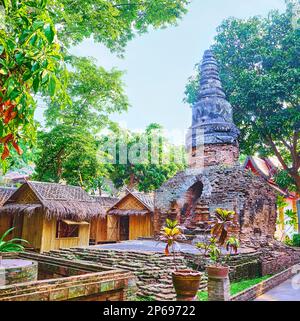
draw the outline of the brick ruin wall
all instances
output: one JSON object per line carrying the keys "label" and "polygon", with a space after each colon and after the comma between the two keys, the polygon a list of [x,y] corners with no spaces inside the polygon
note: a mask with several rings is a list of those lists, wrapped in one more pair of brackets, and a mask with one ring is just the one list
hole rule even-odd
{"label": "brick ruin wall", "polygon": [[[192,186],[200,182],[202,185],[202,194],[195,205],[204,206],[203,211],[204,216],[207,210],[211,218],[215,209],[219,207],[227,209],[233,210],[238,214],[238,218],[237,222],[239,226],[238,233],[243,245],[250,246],[257,242],[263,242],[273,239],[276,227],[276,220],[277,216],[276,205],[276,195],[274,190],[262,179],[253,175],[250,171],[245,170],[239,166],[232,167],[212,167],[204,170],[194,169],[189,169],[179,173],[163,185],[157,192],[155,196],[154,230],[157,235],[165,222],[166,218],[178,219],[183,226],[189,225],[197,231],[197,225],[201,219],[201,211],[195,216],[195,209],[190,211],[192,215],[186,215],[185,208],[189,207],[188,203],[191,198],[189,194],[192,190]],[[205,211],[205,204],[207,208]]]}
{"label": "brick ruin wall", "polygon": [[[125,251],[107,250],[96,248],[74,248],[70,249],[54,250],[47,253],[48,257],[49,256],[71,260],[89,261],[107,267],[111,267],[124,270],[129,271],[135,275],[136,280],[135,284],[137,289],[132,284],[129,288],[140,297],[147,297],[159,301],[164,301],[175,300],[176,297],[172,282],[171,274],[174,268],[172,257],[168,257],[161,253],[134,251]],[[237,281],[278,273],[291,266],[300,262],[300,249],[291,248],[277,242],[270,244],[267,247],[254,250],[250,253],[241,254],[231,257],[228,263],[230,267],[230,281]],[[200,271],[204,272],[207,261],[200,260],[198,255],[185,253],[181,253],[176,256],[177,267],[181,269],[190,268],[196,269],[198,266]],[[203,273],[199,290],[207,288],[207,276]],[[130,298],[133,299],[132,293]]]}
{"label": "brick ruin wall", "polygon": [[227,166],[233,166],[237,164],[239,157],[239,146],[231,144],[205,144],[202,148],[200,147],[196,150],[189,153],[189,158],[188,163],[190,168],[194,168],[216,166],[220,164]]}
{"label": "brick ruin wall", "polygon": [[65,256],[55,257],[51,257],[30,252],[23,253],[5,253],[3,258],[24,258],[32,260],[38,265],[39,273],[42,272],[37,281],[24,282],[0,287],[0,301],[65,301],[69,300],[84,301],[113,301],[134,300],[136,293],[136,287],[134,275],[128,271],[118,269],[104,268],[91,262],[65,260]]}
{"label": "brick ruin wall", "polygon": [[[106,267],[121,269],[132,272],[136,276],[137,296],[150,297],[155,300],[161,301],[168,300],[174,300],[176,297],[172,282],[172,272],[174,269],[173,258],[162,253],[155,253],[132,251],[124,251],[106,250],[87,248],[73,248],[69,249],[55,250],[45,253],[51,257],[64,258],[70,260],[79,260],[90,261]],[[183,255],[176,256],[177,267],[183,269],[187,268],[186,261]],[[204,277],[201,286],[203,289],[206,285],[206,281]]]}

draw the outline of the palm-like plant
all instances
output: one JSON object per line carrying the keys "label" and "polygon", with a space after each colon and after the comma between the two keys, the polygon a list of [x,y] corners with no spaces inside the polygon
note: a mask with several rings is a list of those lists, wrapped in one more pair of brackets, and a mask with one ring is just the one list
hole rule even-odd
{"label": "palm-like plant", "polygon": [[184,234],[183,234],[179,225],[178,226],[178,221],[173,221],[167,218],[166,223],[166,224],[162,229],[160,233],[159,240],[165,242],[166,242],[165,253],[166,255],[170,255],[170,248],[171,248],[173,255],[174,264],[176,271],[177,269],[176,265],[175,252],[175,247],[176,243],[180,240],[184,240],[185,238]]}
{"label": "palm-like plant", "polygon": [[3,252],[20,252],[24,251],[24,247],[22,244],[16,243],[19,242],[28,243],[27,241],[19,238],[14,238],[10,240],[6,241],[3,240],[15,229],[13,228],[11,228],[5,232],[0,238],[0,253]]}
{"label": "palm-like plant", "polygon": [[233,220],[236,214],[234,211],[230,211],[219,208],[217,208],[215,212],[215,220],[213,224],[211,229],[211,233],[214,237],[218,239],[218,243],[222,246],[225,242],[227,238],[228,232],[228,227],[233,226],[234,224]]}
{"label": "palm-like plant", "polygon": [[240,242],[239,241],[235,236],[231,236],[231,238],[230,236],[226,242],[226,250],[231,254],[237,254],[239,246],[240,246]]}

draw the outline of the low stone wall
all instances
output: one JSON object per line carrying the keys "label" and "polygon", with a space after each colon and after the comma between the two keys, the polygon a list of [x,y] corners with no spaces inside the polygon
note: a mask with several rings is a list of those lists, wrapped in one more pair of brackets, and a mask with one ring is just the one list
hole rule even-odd
{"label": "low stone wall", "polygon": [[[230,267],[230,271],[229,275],[230,281],[239,281],[245,279],[249,279],[257,277],[262,275],[261,273],[260,252],[252,252],[254,253],[242,254],[237,255],[231,257],[228,263]],[[182,253],[188,264],[191,268],[196,269],[199,264],[199,271],[205,271],[205,264],[207,264],[207,260],[203,261],[200,255],[194,254]]]}
{"label": "low stone wall", "polygon": [[0,286],[8,285],[32,281],[36,281],[38,276],[38,265],[36,261],[21,260],[19,265],[14,259],[9,258],[2,261],[0,261]]}
{"label": "low stone wall", "polygon": [[[94,248],[76,248],[56,250],[51,251],[45,254],[51,257],[64,258],[77,262],[81,260],[92,262],[104,268],[110,269],[114,268],[126,270],[132,272],[136,278],[137,291],[137,295],[151,298],[158,301],[166,301],[175,300],[176,296],[172,281],[173,261],[173,257],[166,256],[162,253],[135,251],[123,251],[102,249],[98,247]],[[270,274],[275,274],[294,264],[299,262],[300,256],[300,252],[290,248],[283,247],[279,249],[268,248],[237,255],[231,257],[228,263],[230,267],[230,282],[239,281],[245,279],[249,279]],[[196,269],[199,262],[199,255],[195,254],[181,253],[176,258],[176,264],[178,268],[183,269],[189,268]],[[206,273],[203,273],[199,290],[207,288],[207,278]],[[199,270],[205,272],[205,267],[203,263]]]}
{"label": "low stone wall", "polygon": [[292,265],[300,263],[300,249],[292,248],[290,247],[286,247],[285,251],[279,251],[278,249],[274,249],[274,251],[272,251],[264,252],[261,256],[261,265],[262,275],[276,274],[277,273],[292,266]]}
{"label": "low stone wall", "polygon": [[[136,276],[138,291],[136,295],[153,298],[154,300],[163,301],[175,300],[176,296],[172,281],[172,271],[174,270],[173,261],[173,257],[164,255],[163,253],[146,252],[136,251],[122,251],[86,248],[74,248],[70,249],[65,249],[47,252],[47,255],[54,257],[62,257],[73,260],[81,260],[93,262],[111,268],[120,268],[131,272]],[[187,263],[183,255],[176,256],[176,264],[178,268],[183,269],[188,268]],[[205,288],[207,284],[207,280],[204,274],[199,288]]]}
{"label": "low stone wall", "polygon": [[[48,273],[57,272],[61,269],[61,273],[59,278],[54,278],[16,284],[5,286],[0,288],[0,301],[61,301],[65,300],[88,301],[113,301],[132,300],[135,296],[136,287],[134,277],[130,272],[119,269],[104,268],[92,263],[79,261],[77,262],[31,253],[21,253],[16,257],[33,259],[39,263],[44,271],[48,269]],[[70,274],[75,271],[77,275],[67,275],[69,270]],[[51,265],[53,268],[51,271]]]}
{"label": "low stone wall", "polygon": [[267,292],[269,290],[282,283],[292,277],[298,272],[299,274],[300,269],[300,265],[295,265],[277,274],[272,277],[257,284],[243,291],[232,297],[231,297],[230,301],[251,301],[263,294]]}

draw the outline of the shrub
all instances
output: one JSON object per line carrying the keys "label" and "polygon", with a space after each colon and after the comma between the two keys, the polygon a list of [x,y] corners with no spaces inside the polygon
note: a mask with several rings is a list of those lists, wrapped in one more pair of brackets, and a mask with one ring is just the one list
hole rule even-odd
{"label": "shrub", "polygon": [[294,234],[293,237],[293,246],[300,247],[300,234]]}
{"label": "shrub", "polygon": [[27,243],[28,243],[27,241],[22,239],[16,238],[14,238],[8,241],[4,241],[4,239],[15,229],[13,228],[12,228],[8,230],[1,236],[0,237],[0,255],[2,251],[3,252],[21,252],[25,250],[23,245],[19,244],[20,242]]}

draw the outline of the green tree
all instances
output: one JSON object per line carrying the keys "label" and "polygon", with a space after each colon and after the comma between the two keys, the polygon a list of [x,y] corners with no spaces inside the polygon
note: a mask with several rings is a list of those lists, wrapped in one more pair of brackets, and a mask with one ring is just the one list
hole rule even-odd
{"label": "green tree", "polygon": [[71,56],[66,59],[70,66],[68,86],[67,91],[72,103],[62,108],[60,106],[60,102],[56,100],[52,101],[48,101],[48,106],[45,114],[47,127],[53,127],[60,124],[79,126],[96,133],[102,128],[107,126],[109,122],[109,114],[117,112],[126,111],[128,107],[128,101],[123,89],[122,72],[115,70],[107,71],[102,67],[98,67],[92,58],[80,58]]}
{"label": "green tree", "polygon": [[[35,140],[37,125],[34,121],[34,113],[36,106],[36,94],[40,92],[53,98],[53,104],[58,107],[70,107],[71,103],[65,94],[66,76],[66,70],[63,63],[64,57],[68,56],[68,48],[72,45],[78,44],[86,38],[92,37],[94,41],[102,43],[112,50],[122,52],[125,46],[135,35],[147,32],[149,28],[160,28],[177,22],[186,11],[189,0],[131,0],[127,1],[117,0],[81,0],[77,1],[69,0],[0,0],[0,5],[5,9],[4,16],[0,16],[0,22],[4,22],[0,29],[0,150],[4,170],[8,165],[3,160],[8,158],[12,149],[16,150],[18,154],[22,154],[19,142],[26,144]],[[98,77],[102,71],[103,83],[102,93],[111,94],[110,98],[103,102],[101,112],[107,109],[124,109],[126,104],[121,87],[117,88],[120,81],[120,75],[118,71],[114,70],[107,72],[99,67],[97,71]],[[85,60],[85,63],[92,67],[93,62]],[[79,70],[79,75],[83,74],[83,70]],[[103,113],[102,122],[106,121]],[[70,78],[75,79],[72,72]],[[114,87],[110,89],[106,85]],[[81,65],[85,64],[82,59]]]}
{"label": "green tree", "polygon": [[97,42],[102,43],[107,47],[116,51],[122,51],[128,41],[135,37],[135,35],[146,33],[149,28],[161,28],[170,25],[175,25],[180,18],[186,13],[190,0],[86,0],[80,0],[76,1],[70,0],[52,0],[49,4],[49,9],[54,20],[60,27],[59,38],[67,47],[81,42],[85,39],[91,37]]}
{"label": "green tree", "polygon": [[[213,49],[220,66],[220,73],[225,91],[234,109],[234,119],[241,131],[241,149],[243,153],[250,155],[257,152],[264,156],[271,155],[276,155],[289,179],[300,193],[300,145],[299,141],[300,119],[300,62],[299,58],[300,42],[300,29],[294,28],[292,11],[288,9],[285,13],[281,14],[276,11],[271,12],[266,18],[256,17],[245,20],[231,18],[226,20],[219,26]],[[190,79],[186,89],[186,102],[194,103],[198,86],[199,74]]]}
{"label": "green tree", "polygon": [[[3,8],[0,30],[0,140],[0,150],[3,167],[5,170],[5,164],[4,160],[8,158],[12,149],[16,150],[18,154],[22,154],[22,150],[19,141],[28,142],[35,139],[36,126],[33,118],[36,105],[34,94],[41,91],[50,96],[60,95],[60,98],[64,97],[64,81],[63,74],[64,66],[59,44],[55,39],[56,31],[52,20],[46,8],[47,0],[34,1],[0,0],[0,7]],[[56,75],[59,72],[62,78],[58,79]]]}
{"label": "green tree", "polygon": [[[143,133],[134,133],[118,129],[115,131],[116,135],[116,154],[115,163],[109,170],[109,177],[117,188],[125,186],[138,189],[140,191],[149,192],[158,188],[167,180],[176,174],[180,170],[184,169],[186,165],[185,152],[183,146],[174,146],[164,137],[161,126],[157,124],[150,124]],[[125,147],[125,155],[124,152],[124,145]]]}
{"label": "green tree", "polygon": [[38,144],[39,148],[38,153],[38,159],[36,163],[35,174],[34,179],[42,181],[53,182],[65,182],[70,185],[81,186],[89,190],[95,188],[95,179],[99,176],[105,176],[107,167],[101,166],[98,160],[97,154],[98,148],[97,142],[92,134],[87,130],[76,126],[66,125],[58,125],[49,132],[39,132]]}

